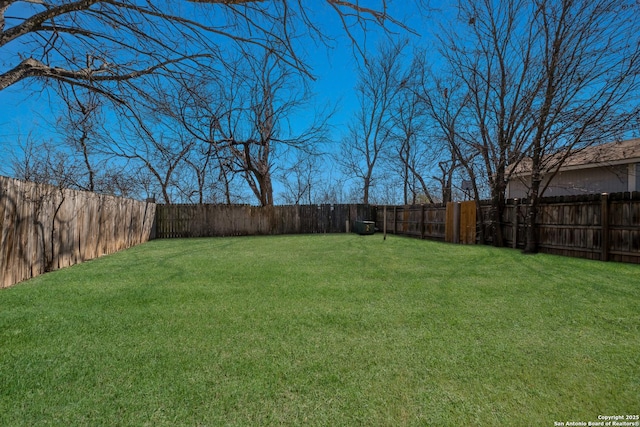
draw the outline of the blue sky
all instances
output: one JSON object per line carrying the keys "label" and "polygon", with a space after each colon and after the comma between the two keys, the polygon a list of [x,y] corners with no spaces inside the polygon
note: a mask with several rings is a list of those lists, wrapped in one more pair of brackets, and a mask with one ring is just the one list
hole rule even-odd
{"label": "blue sky", "polygon": [[[309,85],[315,95],[314,102],[307,110],[300,110],[297,116],[289,118],[290,124],[302,128],[313,120],[314,112],[328,105],[337,109],[331,121],[330,143],[322,149],[329,151],[335,150],[357,108],[357,100],[354,88],[357,82],[358,62],[362,60],[344,31],[334,11],[323,6],[312,16],[333,40],[329,48],[308,38],[302,39],[299,52],[304,58],[316,80]],[[11,175],[11,158],[28,139],[47,142],[59,138],[55,133],[55,120],[65,113],[61,104],[51,91],[42,91],[40,83],[30,78],[0,92],[0,175]],[[406,24],[420,35],[411,33],[390,23],[387,28],[394,34],[386,34],[383,29],[370,24],[365,38],[359,37],[357,41],[367,57],[375,55],[377,46],[385,37],[400,38],[409,37],[414,44],[422,46],[428,45],[433,20],[423,15],[412,0],[395,0],[388,3],[390,15]],[[7,69],[9,60],[21,49],[18,43],[0,50],[0,69]],[[6,15],[19,14],[26,8],[34,6],[19,2]],[[327,174],[340,174],[330,162],[329,169],[323,171]],[[375,7],[380,4],[380,0],[370,0],[362,3]],[[274,182],[276,198],[280,189],[279,183]],[[358,30],[354,29],[353,35],[363,36]],[[409,58],[411,51],[410,46],[406,51]]]}
{"label": "blue sky", "polygon": [[[289,117],[292,126],[303,128],[305,123],[311,122],[316,110],[328,104],[334,104],[337,109],[332,121],[333,129],[331,140],[336,144],[346,132],[346,128],[357,108],[357,96],[354,89],[357,79],[358,58],[335,13],[320,0],[300,0],[306,5],[316,9],[310,15],[319,27],[333,39],[333,49],[307,38],[297,39],[299,53],[317,79],[309,85],[316,95],[314,103],[309,108]],[[35,140],[49,140],[55,138],[53,123],[62,112],[60,105],[50,93],[39,91],[39,83],[30,79],[0,92],[0,174],[8,174],[9,153],[16,149],[20,141],[24,142],[28,136]],[[408,32],[389,23],[389,30],[395,33],[396,38],[410,38],[410,43],[406,51],[406,59],[410,60],[412,47],[419,47],[426,50],[428,56],[427,61],[434,67],[438,66],[438,53],[434,51],[434,32],[438,31],[440,25],[448,25],[446,32],[457,39],[465,38],[474,20],[470,19],[460,25],[456,24],[457,10],[451,1],[441,0],[387,0],[390,15],[403,22],[418,34]],[[360,37],[358,41],[360,47],[365,50],[365,56],[375,56],[377,46],[383,37],[384,30],[371,24],[365,41],[358,29],[354,29],[353,35]],[[14,42],[13,46],[0,47],[0,70],[8,69],[15,61],[20,48],[19,42]],[[185,49],[181,48],[179,42],[185,39],[165,37],[169,42],[190,53],[197,48],[211,52],[211,46],[227,46],[217,44],[219,39],[211,43],[194,45],[184,43]],[[169,6],[188,10],[194,6],[186,1],[165,0]],[[633,0],[626,0],[630,18],[636,16],[638,4]],[[359,4],[374,8],[379,7],[383,0],[359,0]],[[27,3],[23,1],[14,4],[9,10],[18,15]],[[414,2],[427,4],[432,8],[428,11],[419,10]],[[128,50],[118,50],[118,55],[130,58],[132,52]],[[211,13],[210,22],[222,19],[220,13]],[[619,23],[625,14],[616,13],[612,22]],[[519,15],[523,21],[529,20],[529,14]],[[605,28],[619,28],[615,24]],[[265,0],[265,6],[274,4]],[[498,0],[491,5],[503,4]],[[589,5],[586,1],[580,5]],[[140,138],[133,141],[145,141]],[[425,176],[432,172],[427,170]],[[459,42],[464,45],[465,39]],[[94,53],[89,51],[88,56]]]}
{"label": "blue sky", "polygon": [[[316,79],[311,88],[317,95],[317,105],[322,106],[328,103],[337,105],[337,112],[333,121],[335,138],[339,138],[339,130],[345,126],[354,110],[356,98],[353,90],[357,79],[357,59],[352,45],[340,27],[335,15],[330,9],[324,8],[315,16],[335,39],[335,46],[331,49],[308,42],[302,48],[308,55],[308,62]],[[38,83],[30,78],[0,92],[0,158],[4,160],[0,162],[0,173],[6,173],[8,152],[16,148],[19,140],[23,140],[29,135],[36,138],[50,139],[51,127],[58,113],[58,101],[47,92],[40,92]],[[412,1],[396,1],[390,3],[392,16],[408,22],[416,31],[425,32],[425,22]],[[365,43],[363,39],[358,40],[367,50],[367,54],[372,54],[383,33],[381,29],[372,26]],[[9,46],[0,51],[2,58],[0,65],[7,67],[7,59],[16,53],[16,46]],[[22,8],[29,7],[20,2],[8,10],[7,15],[19,14]],[[390,26],[391,31],[417,39],[416,35],[411,35],[396,27]],[[300,119],[305,120],[305,114],[312,114],[303,112]]]}

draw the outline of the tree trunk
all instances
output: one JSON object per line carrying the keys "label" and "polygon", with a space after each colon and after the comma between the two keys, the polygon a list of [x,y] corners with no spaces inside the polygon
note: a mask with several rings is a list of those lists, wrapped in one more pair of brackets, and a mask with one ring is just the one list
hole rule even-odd
{"label": "tree trunk", "polygon": [[443,177],[443,193],[442,195],[443,199],[443,203],[447,203],[452,201],[452,182],[453,168],[446,171]]}
{"label": "tree trunk", "polygon": [[524,253],[533,254],[538,253],[537,231],[537,227],[536,223],[540,198],[539,193],[541,181],[539,178],[539,172],[534,171],[531,183],[531,188],[529,194],[529,201],[526,219],[526,237]]}
{"label": "tree trunk", "polygon": [[363,194],[363,204],[369,204],[369,193],[370,179],[369,177],[365,177],[364,179]]}
{"label": "tree trunk", "polygon": [[259,189],[259,198],[261,206],[273,206],[273,191],[270,173],[266,172],[268,173],[256,175],[257,177]]}
{"label": "tree trunk", "polygon": [[504,247],[504,239],[502,225],[502,220],[505,204],[505,199],[503,185],[497,184],[492,197],[491,217],[492,225],[492,236],[493,246],[498,247]]}
{"label": "tree trunk", "polygon": [[171,198],[169,194],[168,188],[168,184],[164,183],[162,183],[161,186],[162,193],[165,204],[171,204]]}

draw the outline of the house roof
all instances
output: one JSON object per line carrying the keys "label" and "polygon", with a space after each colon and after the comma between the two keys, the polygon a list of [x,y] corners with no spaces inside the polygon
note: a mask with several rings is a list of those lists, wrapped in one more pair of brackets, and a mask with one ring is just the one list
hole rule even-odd
{"label": "house roof", "polygon": [[[640,138],[636,138],[623,141],[619,141],[593,146],[578,150],[571,154],[564,162],[560,170],[571,170],[592,168],[640,162]],[[513,171],[513,175],[527,175],[531,169],[531,159],[527,157],[520,162]],[[546,157],[544,162],[550,170],[562,158],[563,152]]]}

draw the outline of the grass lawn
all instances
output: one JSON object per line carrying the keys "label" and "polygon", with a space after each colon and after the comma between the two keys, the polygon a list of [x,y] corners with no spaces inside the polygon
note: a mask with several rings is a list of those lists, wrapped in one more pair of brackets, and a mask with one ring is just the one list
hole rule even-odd
{"label": "grass lawn", "polygon": [[240,425],[465,425],[554,426],[554,422],[597,421],[599,416],[640,414],[640,266],[597,262],[543,255],[527,256],[517,251],[477,246],[458,246],[406,238],[344,235],[328,235],[161,240],[40,277],[0,292],[0,426],[65,425],[109,426]]}

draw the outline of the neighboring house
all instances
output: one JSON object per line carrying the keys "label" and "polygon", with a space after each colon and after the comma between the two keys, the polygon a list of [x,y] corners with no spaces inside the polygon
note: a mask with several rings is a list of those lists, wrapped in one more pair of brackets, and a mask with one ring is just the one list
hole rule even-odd
{"label": "neighboring house", "polygon": [[[557,196],[640,191],[640,138],[618,142],[614,142],[590,147],[576,152],[566,159],[542,196],[546,197]],[[530,182],[530,162],[525,159],[511,176],[507,184],[507,198],[526,198]],[[549,179],[544,179],[541,188],[547,183]]]}

